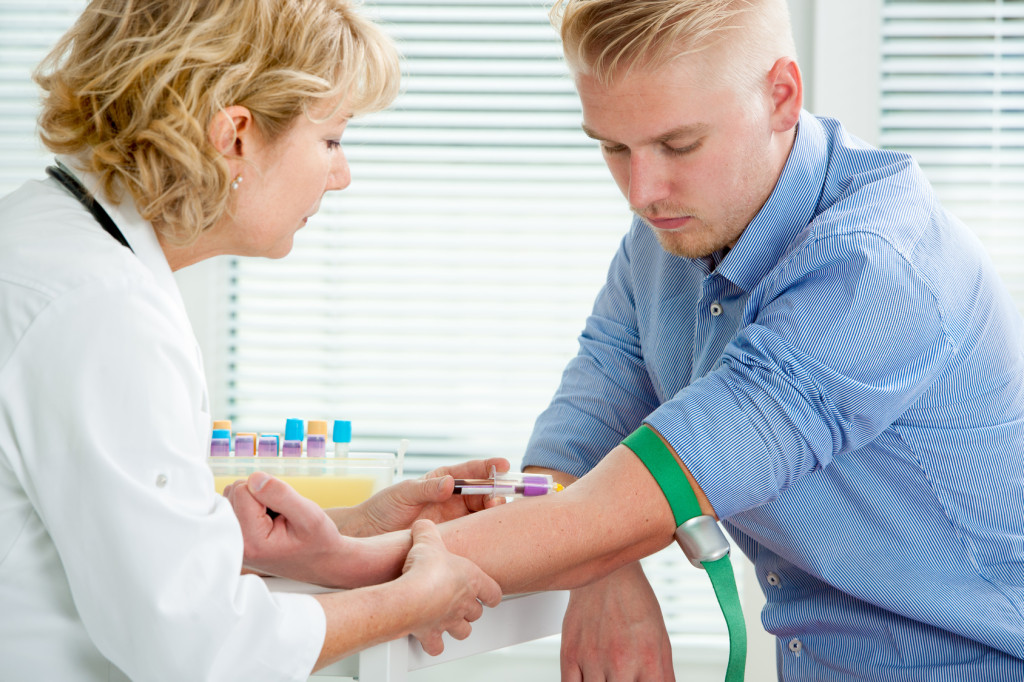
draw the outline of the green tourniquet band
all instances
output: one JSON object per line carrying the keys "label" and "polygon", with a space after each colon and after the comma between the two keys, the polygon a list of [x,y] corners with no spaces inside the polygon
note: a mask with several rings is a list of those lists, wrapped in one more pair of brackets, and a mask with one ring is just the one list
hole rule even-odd
{"label": "green tourniquet band", "polygon": [[[622,441],[643,463],[655,479],[669,503],[677,528],[688,520],[703,514],[695,494],[676,457],[652,428],[644,424]],[[746,630],[734,574],[728,553],[717,561],[701,562],[708,574],[727,625],[730,643],[730,652],[725,678],[725,682],[738,682],[744,679],[747,644]]]}
{"label": "green tourniquet band", "polygon": [[698,500],[685,474],[679,465],[677,458],[666,446],[657,433],[650,427],[644,424],[623,440],[622,444],[635,453],[648,469],[663,492],[672,510],[677,527],[692,518],[702,515]]}
{"label": "green tourniquet band", "polygon": [[744,677],[747,647],[747,634],[735,578],[729,555],[726,555],[718,560],[702,563],[708,574],[727,625],[730,643],[729,658],[725,678],[726,682],[741,681]]}

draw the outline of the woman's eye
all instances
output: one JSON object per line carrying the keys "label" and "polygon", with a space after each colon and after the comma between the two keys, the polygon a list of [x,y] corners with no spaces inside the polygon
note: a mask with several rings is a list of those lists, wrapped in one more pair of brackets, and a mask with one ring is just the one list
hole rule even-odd
{"label": "woman's eye", "polygon": [[328,139],[327,142],[327,146],[329,150],[333,150],[340,149],[341,145],[340,140],[334,139]]}

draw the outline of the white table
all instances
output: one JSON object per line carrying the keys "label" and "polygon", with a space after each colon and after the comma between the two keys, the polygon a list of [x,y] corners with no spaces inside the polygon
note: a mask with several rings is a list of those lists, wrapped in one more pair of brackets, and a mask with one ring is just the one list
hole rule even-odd
{"label": "white table", "polygon": [[[471,636],[461,642],[446,635],[444,652],[436,657],[425,653],[416,639],[410,636],[375,646],[343,659],[315,673],[309,682],[316,682],[317,676],[356,677],[362,682],[405,682],[408,672],[473,655],[506,647],[559,633],[568,600],[568,591],[557,591],[505,596],[498,607],[484,609],[483,615],[473,623]],[[265,578],[272,590],[285,591],[319,592],[324,590],[315,586],[276,578]]]}

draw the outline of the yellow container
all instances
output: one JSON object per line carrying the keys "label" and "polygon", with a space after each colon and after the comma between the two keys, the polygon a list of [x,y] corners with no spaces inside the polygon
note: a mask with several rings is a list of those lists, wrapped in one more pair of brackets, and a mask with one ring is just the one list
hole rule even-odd
{"label": "yellow container", "polygon": [[395,466],[395,455],[391,453],[353,453],[347,458],[272,457],[209,457],[208,461],[213,472],[217,492],[221,494],[226,486],[237,480],[246,478],[255,471],[263,471],[287,482],[301,494],[317,503],[322,508],[353,506],[358,504],[393,482]]}

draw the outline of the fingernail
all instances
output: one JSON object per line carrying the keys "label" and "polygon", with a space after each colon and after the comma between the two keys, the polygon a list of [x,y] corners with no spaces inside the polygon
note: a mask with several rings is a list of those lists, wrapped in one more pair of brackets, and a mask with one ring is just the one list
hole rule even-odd
{"label": "fingernail", "polygon": [[269,475],[263,472],[255,472],[248,477],[247,486],[251,492],[259,492],[266,484],[270,479]]}

